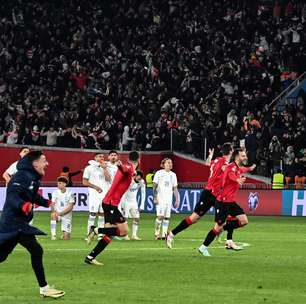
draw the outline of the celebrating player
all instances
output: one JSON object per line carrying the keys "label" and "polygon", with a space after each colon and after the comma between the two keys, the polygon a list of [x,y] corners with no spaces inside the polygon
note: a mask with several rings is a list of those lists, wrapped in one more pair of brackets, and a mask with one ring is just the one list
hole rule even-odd
{"label": "celebrating player", "polygon": [[59,188],[52,193],[52,202],[55,204],[51,208],[51,240],[56,240],[56,229],[57,221],[61,221],[61,230],[63,234],[62,239],[69,241],[72,227],[72,212],[75,201],[74,197],[70,190],[66,188],[69,182],[67,178],[63,176],[59,176],[57,180],[57,187]]}
{"label": "celebrating player", "polygon": [[154,202],[156,205],[156,209],[157,217],[155,223],[155,239],[157,240],[161,239],[160,234],[160,229],[162,225],[162,238],[166,237],[168,230],[169,222],[170,218],[173,199],[173,193],[175,196],[175,208],[179,208],[179,193],[177,189],[178,184],[176,174],[172,172],[173,164],[171,159],[167,158],[162,160],[161,165],[162,169],[157,171],[154,176],[153,183],[153,192]]}
{"label": "celebrating player", "polygon": [[89,189],[88,201],[89,205],[89,215],[87,229],[87,234],[89,233],[90,227],[94,225],[96,217],[98,216],[98,226],[103,227],[104,223],[104,219],[103,210],[101,206],[101,202],[109,188],[109,185],[111,181],[111,176],[107,168],[107,164],[104,160],[103,154],[99,152],[95,154],[94,160],[89,161],[89,165],[85,169],[83,175],[83,185],[88,187]]}
{"label": "celebrating player", "polygon": [[100,234],[104,234],[103,238],[98,243],[94,249],[85,257],[85,263],[96,265],[104,265],[96,260],[96,256],[104,250],[111,241],[113,236],[126,236],[128,232],[128,225],[118,208],[118,206],[123,195],[127,190],[131,183],[139,162],[139,156],[138,152],[134,151],[129,153],[129,160],[127,164],[122,164],[121,161],[117,162],[118,169],[111,187],[104,198],[102,205],[105,217],[105,227],[101,228],[91,227],[88,237],[88,243],[90,243],[95,235]]}
{"label": "celebrating player", "polygon": [[46,207],[50,206],[52,202],[45,199],[38,194],[38,190],[40,185],[40,180],[45,174],[45,170],[48,165],[45,155],[40,151],[30,151],[17,165],[18,172],[13,176],[8,185],[6,199],[0,219],[0,262],[4,262],[17,245],[19,244],[26,248],[31,255],[32,267],[35,273],[40,289],[40,295],[46,297],[58,298],[63,296],[66,292],[50,288],[46,281],[43,265],[43,250],[41,246],[37,241],[35,235],[45,235],[45,233],[29,224],[33,216],[33,208],[34,204]]}
{"label": "celebrating player", "polygon": [[[221,150],[223,156],[217,158],[211,162],[210,171],[210,175],[207,184],[205,188],[201,193],[200,198],[194,209],[193,213],[189,216],[188,216],[183,220],[172,230],[167,234],[166,241],[168,248],[172,249],[173,245],[174,236],[186,229],[191,225],[195,223],[204,215],[209,211],[211,207],[215,206],[216,197],[219,193],[222,181],[222,176],[225,169],[233,153],[233,149],[231,143],[224,143]],[[208,158],[209,162],[211,161],[213,154],[213,150],[211,150]]]}
{"label": "celebrating player", "polygon": [[[6,184],[8,184],[13,175],[16,174],[17,170],[17,164],[19,160],[11,164],[7,170],[2,175],[6,182]],[[30,149],[27,147],[23,147],[19,150],[19,154],[21,159],[30,152]]]}
{"label": "celebrating player", "polygon": [[[233,155],[234,161],[228,165],[225,169],[222,180],[222,189],[217,198],[215,205],[215,226],[207,235],[203,243],[198,250],[204,256],[209,256],[208,247],[219,233],[223,230],[233,230],[248,224],[248,220],[244,211],[236,202],[236,196],[240,186],[244,183],[246,179],[243,175],[243,173],[254,170],[257,165],[253,165],[250,167],[244,167],[244,165],[247,160],[247,156],[245,151],[240,149],[235,151]],[[225,225],[226,220],[229,215],[236,218],[238,220],[227,222]],[[228,240],[227,243],[230,244],[232,240]]]}
{"label": "celebrating player", "polygon": [[[141,171],[137,171],[135,176],[130,186],[123,196],[120,203],[120,208],[125,219],[128,221],[128,218],[132,218],[132,233],[131,240],[142,240],[137,236],[139,224],[140,214],[139,210],[144,210],[144,207],[146,195],[146,187],[145,183],[143,179],[143,174]],[[140,207],[138,207],[137,194],[140,189],[141,191],[141,200]],[[130,239],[127,234],[124,239],[128,240]]]}

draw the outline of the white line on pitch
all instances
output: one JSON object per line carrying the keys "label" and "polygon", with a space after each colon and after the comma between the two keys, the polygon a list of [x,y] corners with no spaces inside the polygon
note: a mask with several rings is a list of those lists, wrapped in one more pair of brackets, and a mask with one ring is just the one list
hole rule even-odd
{"label": "white line on pitch", "polygon": [[[146,247],[148,248],[111,248],[106,250],[109,251],[150,251],[154,250],[158,251],[159,250],[169,250],[168,248],[164,247],[156,247],[150,248]],[[45,251],[58,251],[65,252],[82,251],[86,251],[90,250],[90,247],[86,248],[44,248]],[[194,248],[188,247],[178,247],[176,248],[171,249],[173,250],[191,250]],[[217,249],[224,249],[224,246],[220,245],[221,246],[212,246],[208,248]],[[238,243],[241,245],[245,247],[247,247],[251,245],[247,243],[246,243]],[[15,249],[18,251],[24,251],[24,249]]]}

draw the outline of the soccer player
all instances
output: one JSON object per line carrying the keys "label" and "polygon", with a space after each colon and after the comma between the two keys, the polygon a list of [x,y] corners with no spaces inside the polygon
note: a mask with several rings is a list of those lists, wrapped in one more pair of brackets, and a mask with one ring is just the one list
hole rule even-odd
{"label": "soccer player", "polygon": [[87,229],[87,234],[89,233],[90,227],[94,225],[97,215],[98,217],[98,226],[103,228],[104,222],[104,217],[103,210],[101,206],[101,202],[109,188],[109,184],[111,181],[111,176],[107,168],[107,164],[104,160],[104,157],[102,153],[99,152],[95,154],[94,160],[89,161],[89,165],[85,169],[83,175],[83,185],[89,188],[88,202],[89,204],[89,215]]}
{"label": "soccer player", "polygon": [[118,169],[111,187],[104,198],[102,204],[105,217],[105,228],[98,228],[94,226],[91,227],[88,237],[88,243],[90,243],[95,235],[104,234],[103,238],[98,243],[94,249],[86,256],[85,263],[99,266],[104,265],[96,260],[97,255],[103,251],[112,240],[113,236],[126,236],[128,233],[128,225],[118,208],[121,198],[128,189],[132,181],[134,175],[139,163],[139,153],[133,150],[129,155],[129,160],[127,164],[124,164],[120,161],[117,162]]}
{"label": "soccer player", "polygon": [[66,292],[50,288],[46,281],[43,264],[43,250],[41,246],[37,241],[35,235],[45,235],[45,233],[29,224],[33,216],[33,208],[34,204],[45,207],[49,207],[53,202],[45,199],[38,194],[40,184],[40,180],[45,174],[45,170],[48,165],[45,155],[40,151],[30,151],[17,165],[17,173],[13,176],[8,185],[6,199],[0,219],[0,263],[5,261],[10,253],[13,251],[18,243],[27,249],[31,256],[32,267],[35,273],[40,289],[40,296],[47,297],[58,298],[63,296]]}
{"label": "soccer player", "polygon": [[[215,223],[214,227],[207,235],[203,243],[198,250],[204,256],[209,256],[208,247],[213,241],[216,236],[223,230],[227,230],[232,231],[237,228],[242,227],[248,224],[248,220],[244,211],[236,202],[236,196],[240,186],[244,184],[246,179],[243,175],[243,173],[254,170],[257,165],[253,165],[250,167],[244,167],[244,165],[247,160],[247,156],[245,150],[239,149],[233,153],[234,162],[230,163],[225,169],[222,180],[222,189],[218,195],[215,205]],[[229,215],[237,219],[234,221],[230,221],[225,224],[226,220]],[[232,240],[227,239],[227,246],[229,246]]]}
{"label": "soccer player", "polygon": [[[141,240],[137,235],[138,231],[140,216],[140,210],[144,210],[144,206],[146,197],[146,187],[145,183],[143,179],[143,174],[141,171],[137,171],[135,176],[130,186],[123,196],[120,203],[120,208],[125,219],[128,223],[128,218],[132,218],[132,233],[131,240]],[[140,207],[138,207],[137,196],[139,190],[141,190],[141,200]],[[130,240],[129,236],[127,234],[124,239],[126,240]]]}
{"label": "soccer player", "polygon": [[[16,174],[17,170],[17,164],[19,160],[11,164],[8,169],[4,172],[2,176],[6,182],[6,184],[8,184],[13,175]],[[30,149],[27,147],[22,147],[19,151],[20,159],[21,159],[30,152]]]}
{"label": "soccer player", "polygon": [[175,208],[179,208],[179,193],[177,187],[178,186],[176,174],[172,172],[173,164],[171,158],[166,158],[162,160],[161,165],[162,169],[157,171],[153,179],[153,194],[154,202],[156,205],[156,211],[157,217],[155,223],[155,239],[160,241],[160,229],[162,225],[162,238],[166,237],[168,230],[169,222],[170,218],[173,199],[173,193],[175,197]]}
{"label": "soccer player", "polygon": [[59,188],[52,193],[52,199],[51,199],[54,204],[51,208],[51,240],[56,240],[56,231],[57,221],[61,221],[61,225],[62,237],[63,240],[69,240],[70,238],[72,226],[72,212],[75,202],[74,197],[70,190],[66,188],[70,181],[64,176],[60,176],[57,180],[57,187]]}
{"label": "soccer player", "polygon": [[112,150],[111,150],[108,155],[108,161],[106,162],[107,168],[107,170],[110,175],[110,180],[108,183],[108,188],[106,192],[108,191],[113,181],[115,176],[118,169],[117,164],[116,164],[118,160],[118,154],[116,151]]}
{"label": "soccer player", "polygon": [[222,176],[227,164],[228,164],[233,152],[232,143],[224,143],[221,150],[223,156],[219,157],[212,161],[211,160],[213,156],[214,151],[210,149],[210,153],[207,161],[206,162],[208,165],[210,162],[210,174],[207,185],[201,193],[200,198],[194,209],[193,213],[187,217],[183,220],[172,230],[167,234],[166,239],[166,243],[169,249],[172,249],[173,246],[174,236],[186,229],[191,225],[195,223],[210,210],[210,208],[215,206],[216,197],[219,193],[222,181]]}

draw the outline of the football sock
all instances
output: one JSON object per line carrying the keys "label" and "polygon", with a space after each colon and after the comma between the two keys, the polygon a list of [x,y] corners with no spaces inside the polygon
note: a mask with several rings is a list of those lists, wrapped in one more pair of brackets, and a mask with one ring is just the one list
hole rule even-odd
{"label": "football sock", "polygon": [[192,221],[189,216],[184,219],[172,230],[172,234],[175,235],[182,231],[186,229],[191,225],[192,225]]}
{"label": "football sock", "polygon": [[168,219],[164,219],[162,225],[162,237],[165,237],[167,234],[169,225],[169,221]]}
{"label": "football sock", "polygon": [[106,228],[98,228],[97,230],[98,234],[104,234],[110,237],[111,236],[120,236],[120,233],[118,228],[116,227],[108,227]]}
{"label": "football sock", "polygon": [[52,220],[50,221],[51,225],[51,235],[54,236],[56,235],[56,227],[57,223],[56,220]]}
{"label": "football sock", "polygon": [[132,237],[136,237],[137,236],[138,228],[139,227],[138,223],[133,222],[132,227]]}
{"label": "football sock", "polygon": [[104,218],[104,216],[99,216],[98,219],[98,227],[99,227],[103,228],[105,223]]}
{"label": "football sock", "polygon": [[218,233],[215,229],[211,229],[213,230],[210,230],[205,239],[203,243],[204,245],[204,246],[208,247],[213,241],[218,234]]}
{"label": "football sock", "polygon": [[97,244],[96,246],[90,253],[87,257],[90,259],[93,259],[103,251],[112,240],[111,239],[111,238],[105,235]]}
{"label": "football sock", "polygon": [[155,226],[155,235],[159,235],[160,234],[160,230],[162,222],[162,220],[160,220],[157,218],[156,217]]}
{"label": "football sock", "polygon": [[96,216],[89,215],[88,220],[87,230],[87,234],[89,234],[89,233],[91,226],[94,226],[95,222],[95,220]]}

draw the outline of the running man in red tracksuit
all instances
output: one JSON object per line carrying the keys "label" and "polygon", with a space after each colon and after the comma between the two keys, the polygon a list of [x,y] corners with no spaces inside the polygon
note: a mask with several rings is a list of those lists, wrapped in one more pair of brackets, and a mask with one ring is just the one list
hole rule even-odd
{"label": "running man in red tracksuit", "polygon": [[[222,189],[217,197],[217,200],[215,204],[215,223],[214,227],[207,235],[203,243],[198,250],[204,256],[209,256],[208,247],[213,241],[216,236],[224,230],[233,230],[248,224],[248,220],[244,211],[236,202],[236,197],[240,186],[244,184],[246,179],[243,175],[245,173],[255,169],[256,165],[252,165],[251,167],[244,167],[244,164],[247,160],[247,156],[245,151],[240,149],[235,151],[233,155],[234,161],[227,166],[224,172],[223,177]],[[229,215],[236,218],[238,220],[226,223],[226,220]]]}

